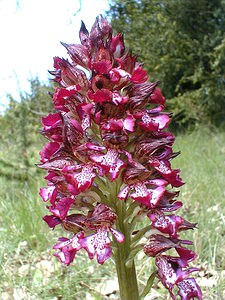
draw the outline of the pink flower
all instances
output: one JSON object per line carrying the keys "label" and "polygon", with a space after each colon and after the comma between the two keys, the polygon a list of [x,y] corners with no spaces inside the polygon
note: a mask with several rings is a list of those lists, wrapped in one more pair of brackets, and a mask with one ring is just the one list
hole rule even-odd
{"label": "pink flower", "polygon": [[47,116],[42,118],[42,122],[44,129],[43,127],[42,134],[45,136],[51,141],[60,142],[62,141],[62,122],[61,115],[58,113],[54,113],[56,114],[50,114]]}
{"label": "pink flower", "polygon": [[72,237],[71,239],[63,238],[59,238],[59,243],[53,246],[53,250],[54,249],[60,250],[58,252],[54,254],[57,258],[59,258],[61,262],[67,265],[69,265],[74,259],[77,252],[82,248],[81,243],[80,243],[83,238],[84,234],[85,233],[81,232]]}
{"label": "pink flower", "polygon": [[[52,97],[53,104],[57,112],[42,118],[43,129],[41,133],[49,140],[40,153],[41,159],[39,167],[47,171],[47,187],[41,188],[40,194],[49,212],[43,219],[52,230],[59,225],[70,234],[70,238],[61,237],[53,248],[58,251],[54,255],[67,265],[74,261],[77,252],[83,249],[87,252],[90,259],[97,258],[98,263],[102,264],[112,256],[113,250],[118,247],[134,254],[140,245],[133,249],[142,237],[141,233],[151,227],[156,233],[150,235],[143,249],[146,255],[154,257],[158,270],[157,277],[169,291],[171,296],[175,300],[174,285],[178,287],[178,295],[184,300],[195,298],[201,299],[201,291],[193,278],[187,278],[197,268],[188,268],[188,264],[196,258],[196,254],[186,247],[192,244],[189,240],[179,239],[180,232],[192,229],[196,226],[173,213],[183,205],[177,198],[179,194],[178,188],[184,184],[180,176],[180,170],[171,168],[171,160],[179,154],[171,149],[176,138],[167,130],[172,115],[165,111],[165,98],[158,86],[159,82],[150,82],[147,73],[137,59],[137,55],[132,55],[125,47],[123,35],[119,33],[113,36],[113,29],[106,19],[101,16],[96,19],[90,33],[82,22],[79,34],[81,44],[72,44],[62,43],[69,55],[70,59],[54,57],[54,70],[50,72],[54,81],[58,84]],[[135,225],[140,216],[147,217],[148,224],[143,223],[144,228],[136,230]],[[126,259],[120,266],[127,267],[131,260],[127,252]],[[177,257],[161,254],[169,250],[175,252]]]}
{"label": "pink flower", "polygon": [[40,191],[39,195],[41,196],[44,202],[50,201],[51,203],[55,201],[57,194],[57,190],[55,186],[51,185],[45,188],[41,188]]}
{"label": "pink flower", "polygon": [[123,54],[125,49],[123,37],[119,32],[115,37],[112,37],[112,40],[110,46],[110,50],[112,51],[114,58],[121,57]]}
{"label": "pink flower", "polygon": [[171,237],[176,238],[178,237],[178,231],[184,230],[193,229],[195,228],[196,224],[193,224],[186,221],[181,217],[173,214],[171,215],[166,215],[159,210],[152,210],[148,215],[149,219],[152,221],[152,225],[163,233],[165,234],[169,234]]}
{"label": "pink flower", "polygon": [[71,206],[74,202],[75,201],[71,198],[61,198],[53,205],[49,207],[49,211],[52,213],[61,220],[62,219],[64,219],[66,217],[69,210]]}
{"label": "pink flower", "polygon": [[196,298],[201,300],[202,298],[202,293],[200,288],[196,282],[194,278],[187,278],[189,279],[185,279],[178,283],[177,284],[177,285],[179,288],[178,294],[181,298],[181,300],[190,300]]}
{"label": "pink flower", "polygon": [[[126,200],[128,196],[129,191],[134,191],[130,193],[130,197],[136,201],[137,201],[149,207],[154,208],[158,203],[162,197],[166,189],[162,186],[167,182],[164,181],[158,180],[152,180],[150,181],[146,181],[144,182],[140,181],[125,187],[121,190],[118,196],[119,200]],[[147,184],[148,185],[153,185],[158,187],[152,188],[147,188]]]}
{"label": "pink flower", "polygon": [[108,148],[106,154],[94,154],[90,157],[93,162],[95,162],[97,167],[99,171],[100,176],[103,176],[107,174],[110,174],[110,181],[112,181],[116,179],[119,175],[121,169],[125,167],[125,162],[120,159],[119,158],[119,154],[117,150]]}
{"label": "pink flower", "polygon": [[123,242],[124,239],[122,234],[121,234],[117,231],[115,229],[109,228],[104,228],[99,227],[96,233],[92,235],[88,236],[83,239],[82,240],[82,247],[86,250],[88,254],[90,259],[93,259],[95,255],[96,255],[98,263],[103,264],[107,259],[111,257],[112,253],[112,250],[110,246],[111,242],[108,236],[108,232],[111,231],[111,232],[114,236],[116,238],[117,242]]}
{"label": "pink flower", "polygon": [[108,233],[106,230],[98,229],[96,234],[91,235],[86,237],[82,240],[82,246],[88,253],[90,259],[93,259],[95,255],[97,256],[97,260],[99,264],[103,264],[111,255],[112,254],[112,250],[110,247],[110,240],[108,237]]}
{"label": "pink flower", "polygon": [[174,248],[180,256],[178,259],[180,266],[185,267],[187,266],[189,262],[190,262],[196,258],[196,254],[192,251],[180,245],[183,244],[192,244],[190,241],[174,239],[165,237],[166,236],[158,234],[154,234],[149,237],[147,244],[144,247],[144,251],[146,255],[153,257],[157,256],[162,253],[170,249]]}
{"label": "pink flower", "polygon": [[[64,174],[65,172],[64,178],[65,176],[66,181],[70,186],[69,190],[72,194],[77,195],[82,192],[83,192],[89,188],[90,188],[96,176],[96,173],[92,171],[94,169],[92,165],[75,165],[77,166],[65,167],[63,170]],[[79,173],[78,169],[79,170],[81,171]]]}
{"label": "pink flower", "polygon": [[60,146],[59,143],[55,142],[51,142],[47,143],[41,152],[40,151],[41,161],[43,163],[49,161],[52,156],[58,151]]}
{"label": "pink flower", "polygon": [[161,160],[154,158],[150,158],[149,161],[150,166],[156,169],[171,185],[175,187],[179,187],[184,184],[179,176],[179,174],[180,170],[171,170],[170,163],[166,160]]}
{"label": "pink flower", "polygon": [[[185,294],[185,281],[182,283],[183,280],[190,280],[186,278],[188,278],[189,274],[199,270],[196,268],[191,268],[183,270],[180,265],[179,261],[176,257],[172,257],[163,255],[161,255],[156,258],[156,265],[158,268],[158,276],[161,281],[165,287],[169,290],[171,297],[174,300],[176,299],[174,294],[173,291],[174,286],[180,284],[181,289],[180,294],[186,295]],[[202,300],[200,291],[199,293],[194,293],[192,294],[198,295],[198,299]],[[194,290],[198,287],[193,285],[192,287],[194,292]],[[187,289],[187,295],[191,296],[190,295],[189,291]],[[184,289],[182,292],[182,288]]]}
{"label": "pink flower", "polygon": [[56,216],[52,215],[47,215],[43,217],[43,220],[47,223],[50,228],[54,229],[55,227],[56,226],[60,224],[61,224],[61,220]]}

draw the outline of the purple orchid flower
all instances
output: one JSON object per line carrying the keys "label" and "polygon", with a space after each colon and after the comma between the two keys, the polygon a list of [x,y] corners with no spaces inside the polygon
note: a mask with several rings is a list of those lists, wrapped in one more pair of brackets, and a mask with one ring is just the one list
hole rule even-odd
{"label": "purple orchid flower", "polygon": [[[45,177],[48,186],[40,189],[40,194],[49,212],[43,219],[51,229],[61,225],[70,237],[61,237],[53,248],[58,251],[54,255],[67,266],[73,262],[78,252],[86,251],[90,259],[96,257],[99,264],[103,264],[111,257],[115,260],[121,292],[121,300],[138,299],[139,294],[134,263],[134,258],[141,247],[145,254],[155,259],[158,278],[169,291],[172,299],[175,299],[174,289],[177,285],[177,292],[182,300],[202,299],[201,291],[194,278],[188,278],[189,274],[199,269],[187,267],[196,257],[195,252],[187,248],[192,244],[189,240],[181,239],[179,235],[190,229],[194,229],[196,225],[189,222],[174,213],[183,205],[178,199],[179,193],[178,188],[184,184],[180,176],[180,170],[172,168],[171,160],[179,154],[172,149],[175,138],[167,129],[173,115],[164,111],[166,100],[158,86],[159,82],[151,82],[147,73],[142,64],[138,62],[137,57],[126,50],[122,33],[113,36],[113,29],[106,19],[99,15],[89,33],[82,21],[79,35],[81,44],[62,43],[69,55],[70,59],[54,57],[54,70],[50,72],[57,86],[51,100],[56,112],[42,118],[42,135],[49,140],[40,153],[41,158],[39,167],[49,173]],[[143,228],[135,227],[145,217],[147,222],[143,222]],[[177,256],[163,255],[168,250],[174,252]],[[143,238],[146,242],[144,248],[142,242]],[[144,233],[149,232],[147,239]]]}

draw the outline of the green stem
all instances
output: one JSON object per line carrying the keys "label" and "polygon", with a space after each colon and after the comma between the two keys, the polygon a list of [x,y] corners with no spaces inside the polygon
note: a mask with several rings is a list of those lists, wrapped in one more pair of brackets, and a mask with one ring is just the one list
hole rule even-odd
{"label": "green stem", "polygon": [[123,300],[138,300],[139,298],[137,282],[136,276],[136,272],[134,262],[130,268],[126,267],[125,262],[126,258],[125,260],[126,255],[124,249],[120,249],[123,247],[118,247],[118,253],[116,259],[116,267],[119,285],[120,295],[120,299]]}
{"label": "green stem", "polygon": [[[118,200],[118,194],[122,184],[121,178],[120,180],[119,176],[116,180],[110,183],[107,180],[106,186],[109,193],[109,199],[110,205],[116,212],[118,218],[116,224],[116,229],[121,232],[124,236],[124,243],[118,243],[114,238],[114,247],[113,256],[115,261],[120,293],[120,300],[139,300],[139,296],[135,265],[134,260],[130,263],[126,264],[132,249],[131,244],[131,225],[129,221],[132,215],[133,210],[129,210],[130,204],[129,202],[128,206],[125,201]],[[129,219],[128,213],[129,212],[130,217]]]}
{"label": "green stem", "polygon": [[127,267],[126,262],[132,249],[130,245],[131,241],[130,235],[129,224],[123,220],[125,213],[125,208],[126,204],[124,201],[120,201],[117,205],[117,212],[118,218],[117,227],[124,235],[125,239],[123,243],[116,243],[116,250],[114,254],[119,285],[120,293],[120,300],[138,300],[139,298],[137,279],[136,275],[136,271],[134,261]]}

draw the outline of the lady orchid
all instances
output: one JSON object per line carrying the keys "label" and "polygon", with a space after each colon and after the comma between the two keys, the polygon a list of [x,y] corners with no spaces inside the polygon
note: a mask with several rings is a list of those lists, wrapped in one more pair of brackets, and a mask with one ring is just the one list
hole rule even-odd
{"label": "lady orchid", "polygon": [[[53,229],[60,224],[68,233],[70,237],[60,237],[57,244],[53,247],[56,251],[55,255],[63,264],[70,265],[74,260],[78,252],[86,251],[90,259],[96,258],[100,265],[110,258],[115,259],[120,291],[120,300],[135,300],[143,298],[149,291],[152,284],[151,279],[142,291],[138,289],[138,284],[135,267],[135,256],[142,249],[146,255],[155,259],[156,270],[149,278],[153,279],[156,275],[174,299],[176,292],[182,300],[195,299],[202,299],[201,291],[194,278],[189,275],[199,269],[187,266],[197,257],[195,253],[186,247],[193,243],[179,238],[180,232],[195,228],[196,224],[192,224],[174,213],[183,205],[177,199],[179,192],[173,189],[183,185],[178,169],[171,169],[171,160],[179,154],[173,152],[172,148],[175,138],[167,129],[171,117],[170,113],[164,112],[165,100],[158,86],[159,82],[149,82],[147,74],[135,56],[125,49],[123,35],[119,33],[113,37],[112,28],[105,18],[99,16],[96,20],[89,34],[83,22],[79,34],[81,44],[61,44],[67,49],[70,59],[54,57],[54,71],[50,71],[58,85],[52,97],[56,112],[42,118],[42,133],[49,141],[40,153],[41,159],[39,167],[47,171],[47,187],[41,189],[40,194],[49,212],[43,219]],[[165,254],[168,249],[170,254]]]}

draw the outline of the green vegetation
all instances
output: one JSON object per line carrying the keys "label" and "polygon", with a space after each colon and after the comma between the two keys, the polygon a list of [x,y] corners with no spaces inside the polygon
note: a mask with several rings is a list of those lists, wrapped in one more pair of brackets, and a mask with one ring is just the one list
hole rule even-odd
{"label": "green vegetation", "polygon": [[[40,186],[45,185],[40,179],[44,173],[34,174],[27,180],[19,181],[13,178],[0,177],[0,197],[1,201],[0,212],[0,260],[1,264],[0,275],[1,280],[0,287],[1,299],[13,299],[17,294],[22,295],[20,299],[62,299],[66,300],[79,299],[114,299],[105,297],[103,284],[116,278],[112,261],[108,261],[105,265],[101,266],[94,261],[89,261],[86,254],[82,255],[77,255],[76,264],[69,267],[64,267],[52,255],[51,247],[56,241],[56,236],[60,236],[60,232],[54,235],[42,220],[42,216],[46,213],[45,206],[38,194]],[[224,278],[225,259],[224,255],[225,217],[224,183],[225,177],[224,170],[225,134],[215,129],[201,128],[193,132],[178,135],[174,150],[181,150],[181,155],[175,159],[174,168],[181,168],[183,178],[186,183],[181,189],[181,198],[184,204],[179,214],[193,222],[198,222],[198,229],[183,234],[182,238],[189,239],[189,234],[194,243],[194,248],[199,255],[198,264],[201,270],[197,279],[203,290],[206,299],[223,299],[225,291]],[[140,284],[146,280],[147,268],[153,268],[153,262],[148,258],[141,260],[138,255],[138,271]],[[155,280],[153,287],[153,293],[157,299],[165,299],[166,292]],[[3,154],[6,150],[1,146],[1,159],[4,159]],[[34,160],[38,161],[38,153],[36,152]],[[14,158],[16,153],[8,153]]]}
{"label": "green vegetation", "polygon": [[160,86],[168,100],[169,108],[174,114],[174,125],[185,127],[191,123],[198,123],[202,121],[218,125],[225,121],[224,105],[225,85],[224,68],[225,70],[225,40],[224,36],[225,20],[225,0],[201,0],[197,1],[189,0],[133,0],[129,1],[117,0],[111,0],[108,14],[115,31],[124,32],[125,42],[134,54],[137,53],[140,61],[144,63],[149,75],[151,81],[160,80]]}

